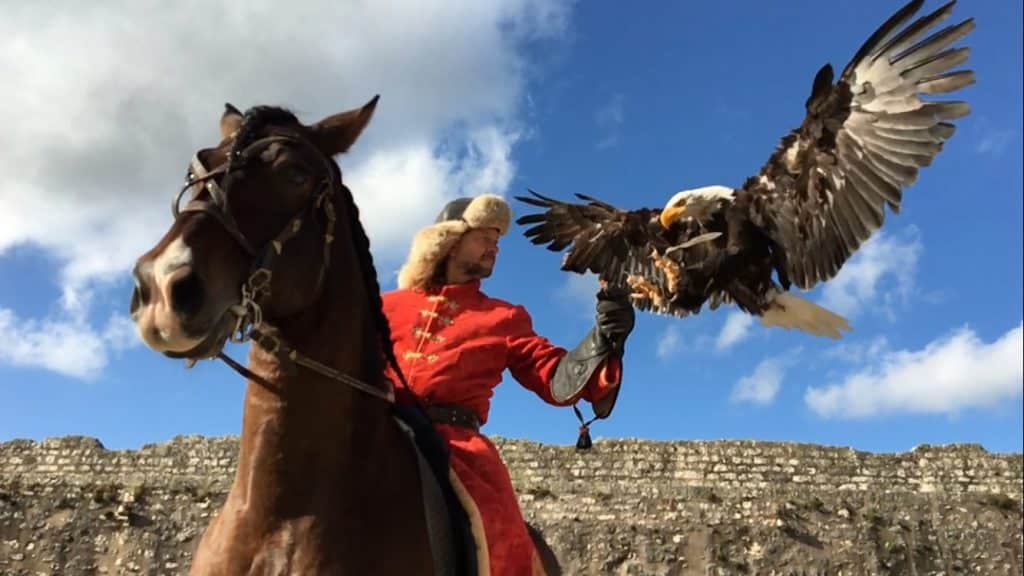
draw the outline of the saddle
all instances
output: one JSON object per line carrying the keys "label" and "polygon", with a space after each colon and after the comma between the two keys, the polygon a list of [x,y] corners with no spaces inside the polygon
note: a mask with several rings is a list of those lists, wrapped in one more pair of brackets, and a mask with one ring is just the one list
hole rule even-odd
{"label": "saddle", "polygon": [[476,546],[472,532],[469,518],[449,479],[449,453],[445,442],[436,432],[432,422],[443,422],[468,427],[479,428],[475,416],[470,411],[456,407],[428,406],[426,413],[417,406],[397,404],[393,405],[393,416],[401,428],[408,434],[418,456],[424,506],[432,550],[434,554],[437,576],[478,576]]}

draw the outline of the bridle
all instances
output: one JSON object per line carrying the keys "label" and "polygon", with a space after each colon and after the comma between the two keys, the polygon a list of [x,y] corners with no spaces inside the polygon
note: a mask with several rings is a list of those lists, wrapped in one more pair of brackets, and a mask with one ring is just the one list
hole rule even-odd
{"label": "bridle", "polygon": [[[389,381],[385,389],[373,386],[304,355],[291,347],[280,338],[262,331],[263,321],[261,304],[270,296],[274,264],[283,251],[284,245],[298,234],[307,219],[312,220],[318,209],[325,216],[322,227],[323,243],[322,261],[313,293],[321,294],[330,262],[330,256],[336,222],[336,216],[332,199],[339,191],[347,191],[329,158],[307,140],[294,136],[277,134],[259,139],[230,154],[228,160],[212,170],[208,170],[201,157],[213,149],[200,150],[192,158],[186,183],[172,200],[172,214],[176,220],[190,212],[203,212],[215,218],[251,259],[248,277],[241,286],[241,302],[230,309],[238,319],[229,339],[240,344],[250,339],[281,360],[289,361],[378,398],[394,403],[394,391]],[[273,162],[273,145],[286,143],[306,148],[323,161],[326,175],[304,206],[273,239],[256,249],[239,227],[231,211],[227,189],[244,176],[244,168],[256,161]],[[270,388],[274,387],[226,354],[221,347],[216,356],[244,376]],[[189,189],[194,191],[192,198],[183,207],[180,202]],[[198,198],[204,188],[208,193],[209,199]]]}

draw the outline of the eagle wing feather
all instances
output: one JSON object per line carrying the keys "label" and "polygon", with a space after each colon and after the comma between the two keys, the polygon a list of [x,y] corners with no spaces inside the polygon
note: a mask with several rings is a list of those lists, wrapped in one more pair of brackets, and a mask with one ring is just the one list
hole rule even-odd
{"label": "eagle wing feather", "polygon": [[816,75],[802,125],[784,137],[758,175],[748,179],[739,193],[737,203],[749,211],[750,218],[787,252],[787,276],[803,290],[834,277],[850,256],[884,224],[886,204],[895,215],[900,211],[904,190],[916,181],[921,167],[929,166],[956,129],[950,121],[969,114],[969,105],[958,101],[922,101],[922,95],[951,93],[976,81],[971,70],[949,70],[966,61],[970,48],[948,48],[975,28],[971,18],[918,40],[951,14],[955,0],[903,27],[920,8],[924,0],[913,0],[900,9],[871,35],[847,65],[834,85],[831,65],[824,66]]}
{"label": "eagle wing feather", "polygon": [[546,245],[547,249],[558,252],[567,249],[560,269],[580,273],[593,273],[610,285],[629,289],[634,294],[633,303],[640,310],[679,317],[688,316],[689,311],[673,304],[672,300],[680,286],[691,279],[685,269],[684,252],[701,250],[700,243],[681,250],[671,250],[689,239],[703,240],[698,226],[683,226],[669,233],[653,225],[662,210],[650,208],[624,210],[587,195],[575,194],[583,203],[562,202],[530,190],[531,196],[515,196],[518,201],[545,209],[541,212],[526,215],[517,219],[517,224],[530,226],[523,233],[534,245]]}

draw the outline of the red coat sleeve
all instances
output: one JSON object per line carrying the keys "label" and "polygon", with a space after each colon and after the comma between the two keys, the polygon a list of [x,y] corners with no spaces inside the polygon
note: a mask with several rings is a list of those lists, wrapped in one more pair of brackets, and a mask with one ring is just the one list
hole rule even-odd
{"label": "red coat sleeve", "polygon": [[523,306],[515,306],[511,309],[507,339],[508,354],[508,368],[515,379],[526,388],[531,390],[548,403],[561,406],[570,405],[581,399],[594,402],[604,397],[619,385],[621,370],[620,360],[616,357],[611,357],[601,364],[578,395],[565,402],[556,402],[551,393],[551,384],[559,362],[568,353],[566,349],[555,345],[535,332],[532,325],[532,318]]}

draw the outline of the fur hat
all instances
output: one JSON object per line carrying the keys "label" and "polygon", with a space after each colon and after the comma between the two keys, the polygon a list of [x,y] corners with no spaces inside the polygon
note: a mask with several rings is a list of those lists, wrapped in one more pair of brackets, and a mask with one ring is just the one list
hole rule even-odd
{"label": "fur hat", "polygon": [[412,288],[423,288],[427,286],[438,265],[449,253],[466,231],[475,228],[497,228],[500,236],[508,232],[511,219],[511,207],[502,197],[492,194],[484,194],[471,198],[458,198],[448,203],[437,216],[435,223],[420,230],[414,237],[407,260],[399,272],[398,285],[399,289]]}

